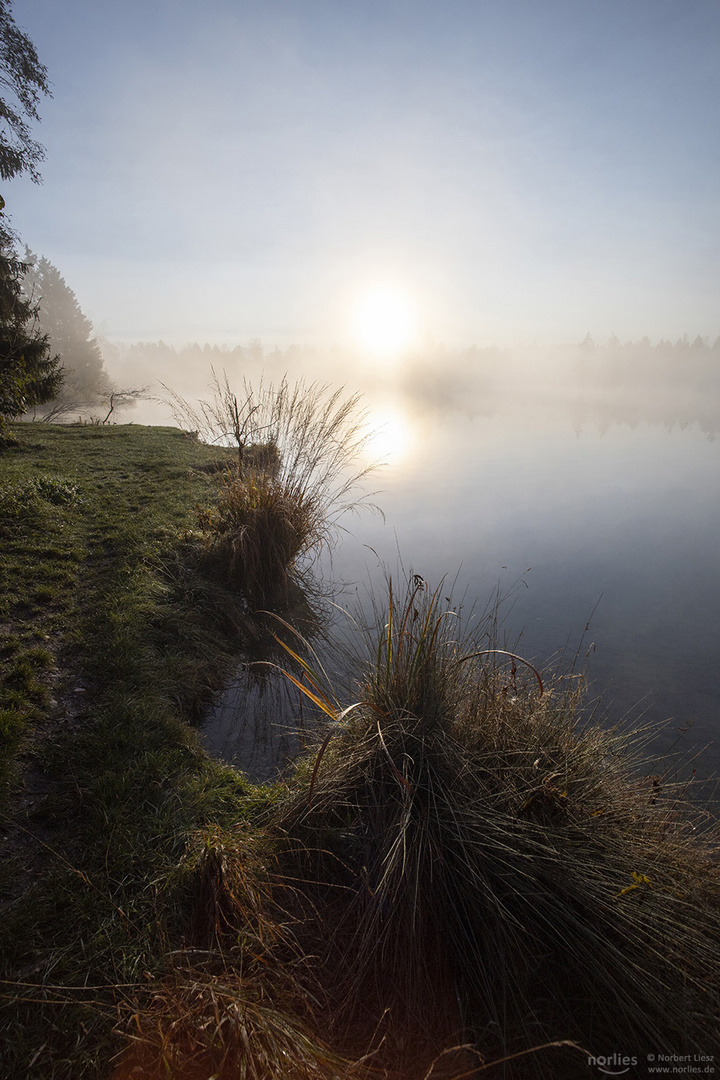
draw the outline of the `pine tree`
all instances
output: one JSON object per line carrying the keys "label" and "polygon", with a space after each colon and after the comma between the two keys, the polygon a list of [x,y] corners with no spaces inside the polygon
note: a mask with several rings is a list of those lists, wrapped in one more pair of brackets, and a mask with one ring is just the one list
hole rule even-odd
{"label": "pine tree", "polygon": [[103,359],[90,321],[82,311],[76,297],[56,267],[45,257],[38,258],[26,248],[24,260],[27,267],[24,277],[23,286],[27,299],[38,306],[38,325],[41,332],[47,336],[52,352],[58,354],[65,370],[65,379],[62,391],[53,407],[54,415],[97,403],[109,391],[109,382],[103,367]]}
{"label": "pine tree", "polygon": [[[5,201],[0,195],[0,432],[5,418],[20,415],[57,394],[63,377],[59,361],[51,352],[48,338],[38,329],[36,305],[23,294],[22,283],[25,267],[15,251],[16,237],[4,213]],[[6,181],[27,172],[35,182],[40,182],[37,166],[45,154],[42,146],[31,138],[28,121],[37,120],[40,94],[50,95],[46,68],[39,60],[35,47],[26,34],[17,27],[13,19],[10,0],[0,0],[0,178]]]}
{"label": "pine tree", "polygon": [[5,419],[21,415],[34,406],[52,399],[58,392],[62,383],[63,373],[58,356],[52,355],[48,338],[38,329],[35,306],[23,293],[22,282],[25,267],[11,246],[12,234],[4,222],[0,210],[0,433]]}

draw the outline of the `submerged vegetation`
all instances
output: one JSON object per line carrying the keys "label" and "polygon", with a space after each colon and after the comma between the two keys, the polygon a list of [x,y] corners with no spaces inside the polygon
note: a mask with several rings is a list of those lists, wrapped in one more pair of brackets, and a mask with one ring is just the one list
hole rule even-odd
{"label": "submerged vegetation", "polygon": [[[2,725],[4,802],[0,952],[4,1064],[8,1074],[31,1078],[111,1077],[115,1080],[271,1080],[414,1080],[487,1076],[569,1078],[592,1075],[587,1055],[720,1052],[720,878],[717,828],[665,773],[649,775],[637,734],[604,728],[582,712],[582,679],[545,674],[498,646],[492,617],[468,627],[445,593],[414,576],[381,607],[350,696],[340,698],[302,637],[281,617],[274,624],[288,672],[317,713],[317,745],[278,783],[253,787],[239,771],[210,760],[192,727],[242,651],[250,652],[260,633],[250,611],[260,597],[281,598],[304,548],[282,547],[285,525],[266,524],[278,548],[269,571],[222,521],[247,522],[252,501],[306,497],[318,513],[305,544],[329,538],[320,509],[353,502],[346,477],[359,478],[336,445],[290,470],[282,426],[269,428],[257,398],[230,395],[232,455],[173,429],[17,426],[0,459]],[[323,439],[355,428],[339,397],[313,399]],[[270,398],[297,419],[305,402],[286,387]],[[325,484],[301,483],[303,463],[326,460]]]}

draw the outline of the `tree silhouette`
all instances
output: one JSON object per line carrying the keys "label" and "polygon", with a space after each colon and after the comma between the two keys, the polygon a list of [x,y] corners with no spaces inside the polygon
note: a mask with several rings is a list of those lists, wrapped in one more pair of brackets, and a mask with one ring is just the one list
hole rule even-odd
{"label": "tree silhouette", "polygon": [[8,180],[27,171],[35,183],[41,180],[36,166],[45,158],[44,148],[30,136],[29,120],[39,120],[38,107],[40,95],[51,96],[46,67],[40,62],[35,47],[27,35],[16,26],[12,14],[10,0],[0,0],[0,178]]}
{"label": "tree silhouette", "polygon": [[67,284],[58,269],[45,257],[39,258],[26,248],[24,262],[26,269],[23,280],[23,288],[26,296],[38,309],[38,328],[48,338],[51,351],[59,356],[65,371],[65,379],[61,393],[53,404],[54,415],[81,407],[95,405],[106,396],[109,389],[109,381],[105,372],[101,353],[91,322],[82,311],[74,293]]}
{"label": "tree silhouette", "polygon": [[22,293],[22,277],[24,266],[12,250],[3,249],[0,253],[0,434],[5,418],[20,416],[29,409],[54,397],[62,384],[63,373],[58,357],[51,353],[48,338],[39,331],[35,318],[36,312],[33,304]]}
{"label": "tree silhouette", "polygon": [[[26,268],[15,251],[16,236],[5,214],[5,201],[0,195],[0,430],[5,418],[21,415],[29,409],[54,397],[60,388],[63,376],[58,357],[51,353],[49,341],[37,325],[37,308],[23,292],[23,278]],[[31,138],[29,121],[38,120],[38,104],[41,94],[50,95],[47,71],[28,36],[15,25],[9,0],[0,0],[0,178],[6,181],[27,172],[35,183],[41,180],[36,166],[44,157],[44,148]]]}

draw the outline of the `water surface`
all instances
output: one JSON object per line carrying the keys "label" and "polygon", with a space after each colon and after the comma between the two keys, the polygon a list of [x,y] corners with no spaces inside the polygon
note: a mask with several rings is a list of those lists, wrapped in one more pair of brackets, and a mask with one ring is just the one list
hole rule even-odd
{"label": "water surface", "polygon": [[[544,400],[506,398],[490,407],[428,409],[405,408],[401,397],[377,412],[394,418],[388,424],[389,463],[377,476],[375,500],[385,515],[358,514],[345,520],[348,529],[322,572],[346,584],[342,603],[367,607],[367,585],[381,598],[387,571],[398,577],[398,564],[423,576],[431,586],[454,581],[453,595],[481,609],[496,588],[511,595],[504,608],[503,632],[524,656],[538,664],[553,663],[564,649],[567,663],[583,641],[579,657],[588,674],[590,700],[600,695],[608,723],[630,713],[651,722],[669,721],[654,745],[658,753],[680,740],[685,754],[711,743],[696,764],[702,776],[720,769],[720,561],[720,446],[707,422],[707,401],[702,423],[667,410],[668,420],[659,422],[657,406],[646,420],[622,400],[616,421],[607,395],[600,411],[550,396]],[[246,690],[226,694],[205,730],[212,749],[263,777],[270,775],[280,759],[290,757],[298,744],[286,733],[298,712],[297,696],[289,692],[280,706],[270,695],[253,692],[251,709]],[[285,732],[268,753],[270,732]]]}

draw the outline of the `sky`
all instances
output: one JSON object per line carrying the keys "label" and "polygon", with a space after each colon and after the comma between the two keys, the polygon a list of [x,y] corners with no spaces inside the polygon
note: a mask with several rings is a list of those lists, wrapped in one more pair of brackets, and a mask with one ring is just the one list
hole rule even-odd
{"label": "sky", "polygon": [[53,99],[44,101],[35,135],[46,147],[42,186],[20,177],[4,187],[8,212],[22,241],[57,265],[98,330],[113,341],[242,343],[257,337],[267,346],[357,344],[359,299],[378,287],[401,298],[413,312],[415,340],[455,345],[594,340],[706,336],[712,341],[720,334],[720,2],[712,0],[226,0],[14,0],[14,19],[32,38],[52,80]]}

